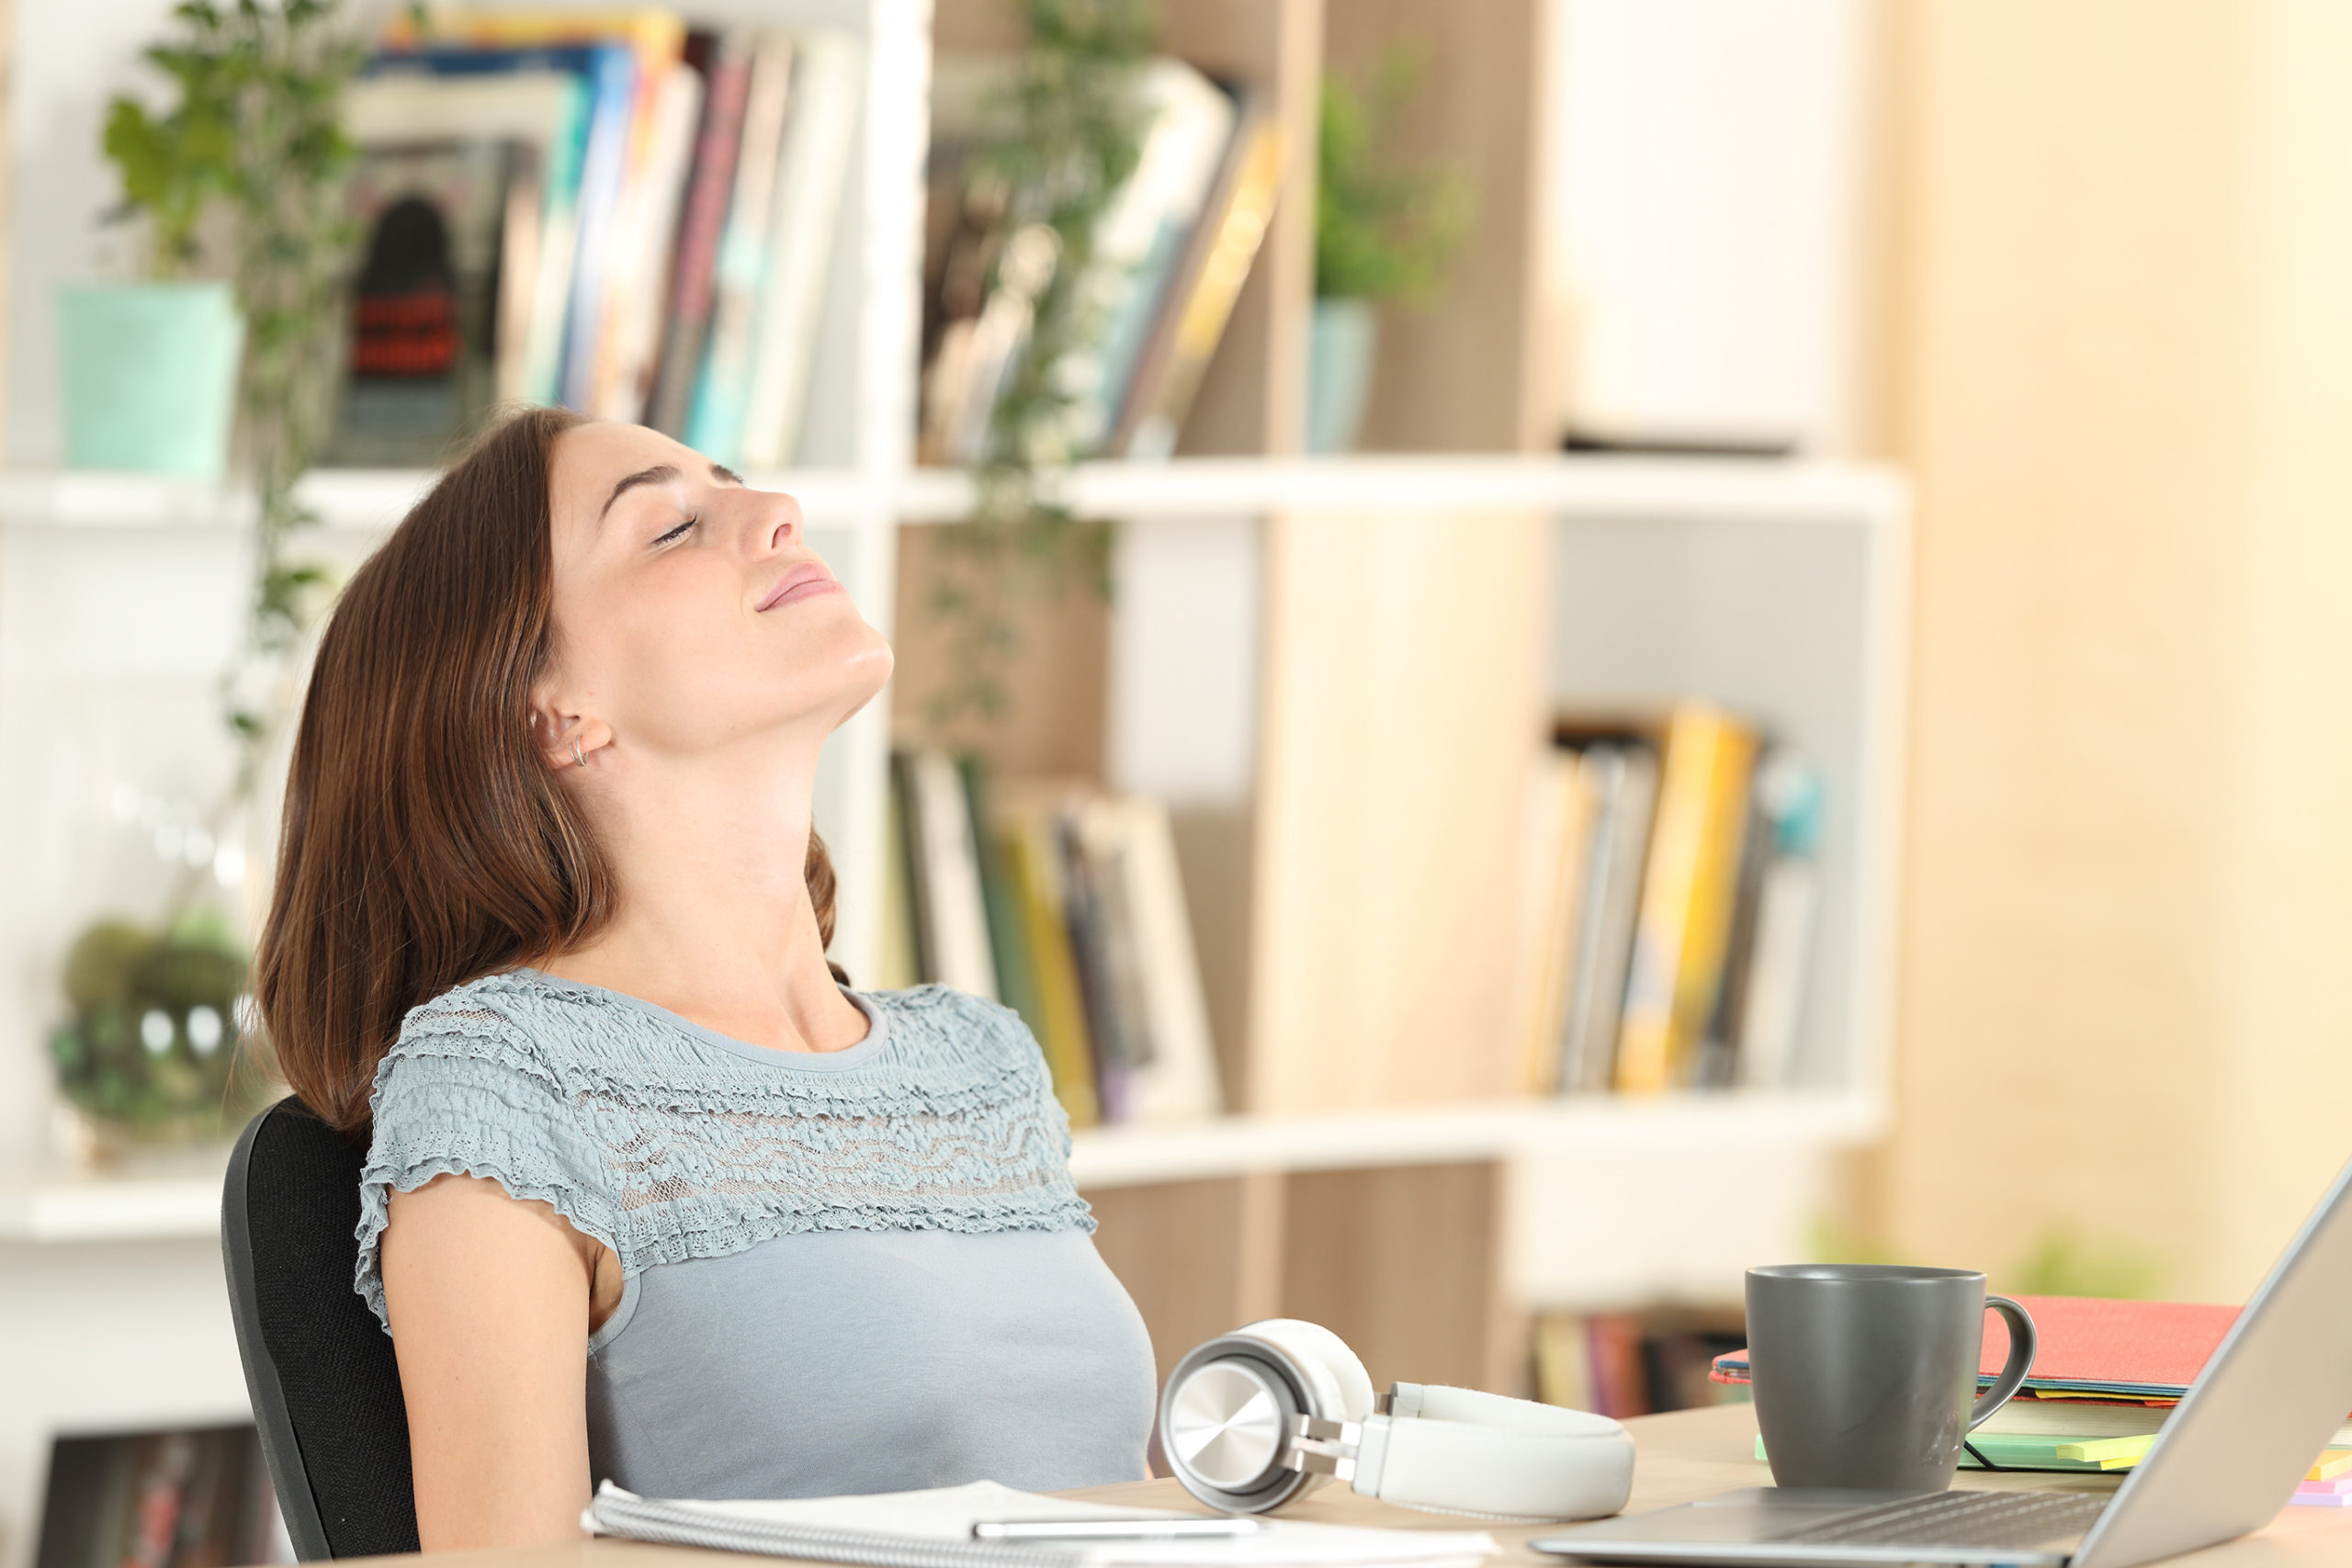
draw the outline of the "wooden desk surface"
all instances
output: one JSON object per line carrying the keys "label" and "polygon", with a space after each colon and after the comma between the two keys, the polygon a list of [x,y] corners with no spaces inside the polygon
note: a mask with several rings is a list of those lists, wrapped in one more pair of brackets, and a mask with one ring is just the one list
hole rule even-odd
{"label": "wooden desk surface", "polygon": [[[1640,1448],[1630,1512],[1663,1506],[1739,1487],[1770,1484],[1769,1469],[1753,1460],[1755,1430],[1751,1406],[1736,1405],[1636,1418],[1627,1423]],[[2171,1561],[2199,1568],[2297,1568],[2352,1564],[2352,1509],[2288,1507],[2267,1528],[2243,1539]],[[1565,1568],[1561,1560],[1529,1551],[1525,1540],[1557,1527],[1501,1525],[1399,1509],[1329,1486],[1279,1516],[1290,1519],[1442,1530],[1487,1529],[1507,1549],[1493,1563]],[[549,1547],[447,1553],[439,1559],[455,1568],[708,1568],[711,1553],[692,1549],[600,1539]],[[1175,1482],[1165,1480],[1092,1489],[1070,1495],[1102,1502],[1174,1508],[1194,1506]],[[2120,1478],[2051,1474],[2002,1476],[1962,1472],[1959,1486],[2114,1490]],[[760,1563],[782,1563],[791,1560],[762,1558]]]}

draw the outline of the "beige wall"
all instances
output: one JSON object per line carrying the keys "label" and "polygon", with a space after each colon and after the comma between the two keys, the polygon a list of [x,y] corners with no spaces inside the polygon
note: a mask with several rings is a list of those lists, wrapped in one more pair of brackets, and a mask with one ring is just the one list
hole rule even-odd
{"label": "beige wall", "polygon": [[2319,0],[1890,0],[1887,20],[1886,446],[1917,474],[1921,503],[1897,1138],[1873,1172],[1876,1218],[1905,1254],[2007,1269],[2052,1228],[2072,1229],[2088,1250],[2148,1262],[2165,1294],[2242,1297],[2352,1145],[2352,6]]}

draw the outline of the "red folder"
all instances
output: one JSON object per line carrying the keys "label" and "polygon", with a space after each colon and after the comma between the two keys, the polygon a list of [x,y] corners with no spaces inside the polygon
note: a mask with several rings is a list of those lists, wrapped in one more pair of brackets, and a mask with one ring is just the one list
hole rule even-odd
{"label": "red folder", "polygon": [[[2223,1339],[2241,1309],[2223,1305],[2081,1298],[2023,1296],[2017,1298],[2036,1323],[2038,1350],[2025,1389],[2041,1393],[2081,1393],[2124,1399],[2178,1400]],[[1984,1332],[1980,1382],[1990,1382],[2005,1363],[2009,1347],[2006,1322],[1988,1316]],[[1720,1382],[1749,1382],[1748,1353],[1744,1349],[1717,1358],[1710,1376]]]}

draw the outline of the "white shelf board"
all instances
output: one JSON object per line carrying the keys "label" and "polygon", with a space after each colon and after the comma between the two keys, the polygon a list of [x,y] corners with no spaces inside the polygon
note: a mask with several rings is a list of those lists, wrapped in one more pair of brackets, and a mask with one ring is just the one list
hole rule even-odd
{"label": "white shelf board", "polygon": [[[1894,470],[1868,465],[1765,459],[1476,456],[1371,456],[1295,459],[1239,457],[1080,465],[1047,490],[1081,513],[1143,522],[1227,518],[1287,511],[1532,510],[1604,517],[1842,523],[1896,514],[1905,501],[1905,482]],[[40,470],[0,473],[0,517],[12,526],[228,526],[247,515],[249,499],[211,483],[149,475]],[[968,514],[975,494],[969,477],[959,470],[924,468],[892,482],[847,470],[754,473],[752,483],[795,493],[813,521],[831,524],[888,516],[913,523],[952,522]],[[434,476],[421,469],[322,469],[307,475],[299,492],[330,527],[362,532],[387,529],[423,494]]]}
{"label": "white shelf board", "polygon": [[[63,470],[0,471],[0,522],[12,528],[226,528],[241,525],[252,515],[250,495],[216,483],[153,475]],[[436,476],[432,470],[319,468],[304,477],[297,494],[330,529],[358,534],[388,532],[427,490]],[[819,471],[755,476],[756,484],[793,492],[813,522],[829,525],[886,513],[887,491],[852,471]]]}
{"label": "white shelf board", "polygon": [[[1871,465],[1773,459],[1605,457],[1375,456],[1289,459],[1238,457],[1178,459],[1164,463],[1095,463],[1078,466],[1048,491],[1080,513],[1137,521],[1220,518],[1288,511],[1541,511],[1623,519],[1709,517],[1727,520],[1849,522],[1897,514],[1906,502],[1905,483],[1895,470]],[[969,477],[958,469],[922,468],[909,475],[899,491],[898,516],[907,522],[947,522],[967,515],[975,495]]]}
{"label": "white shelf board", "polygon": [[1132,1185],[1267,1171],[1302,1171],[1497,1159],[1556,1151],[1670,1151],[1682,1147],[1796,1146],[1839,1147],[1866,1144],[1882,1132],[1882,1111],[1858,1095],[1815,1091],[1532,1100],[1319,1115],[1218,1118],[1205,1122],[1093,1130],[1075,1134],[1071,1170],[1081,1189]]}
{"label": "white shelf board", "polygon": [[34,1169],[0,1174],[0,1244],[126,1241],[217,1236],[229,1145],[188,1149],[161,1164],[114,1170]]}
{"label": "white shelf board", "polygon": [[[1827,1092],[1746,1093],[1635,1099],[1609,1097],[1286,1117],[1226,1117],[1196,1123],[1096,1130],[1076,1134],[1070,1166],[1080,1188],[1095,1189],[1273,1171],[1302,1171],[1494,1159],[1563,1150],[1596,1152],[1770,1146],[1827,1148],[1864,1144],[1881,1132],[1882,1115],[1862,1098]],[[26,1171],[0,1176],[0,1244],[96,1242],[209,1237],[217,1234],[227,1149],[223,1146],[188,1152],[167,1169],[112,1171]]]}

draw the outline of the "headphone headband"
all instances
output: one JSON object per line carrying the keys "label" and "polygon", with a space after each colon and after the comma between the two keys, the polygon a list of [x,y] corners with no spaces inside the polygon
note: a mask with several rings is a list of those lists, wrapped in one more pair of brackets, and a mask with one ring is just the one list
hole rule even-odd
{"label": "headphone headband", "polygon": [[1378,1471],[1356,1488],[1401,1506],[1533,1519],[1597,1517],[1621,1511],[1631,1492],[1633,1441],[1619,1424],[1604,1416],[1449,1386],[1397,1384],[1393,1393]]}

